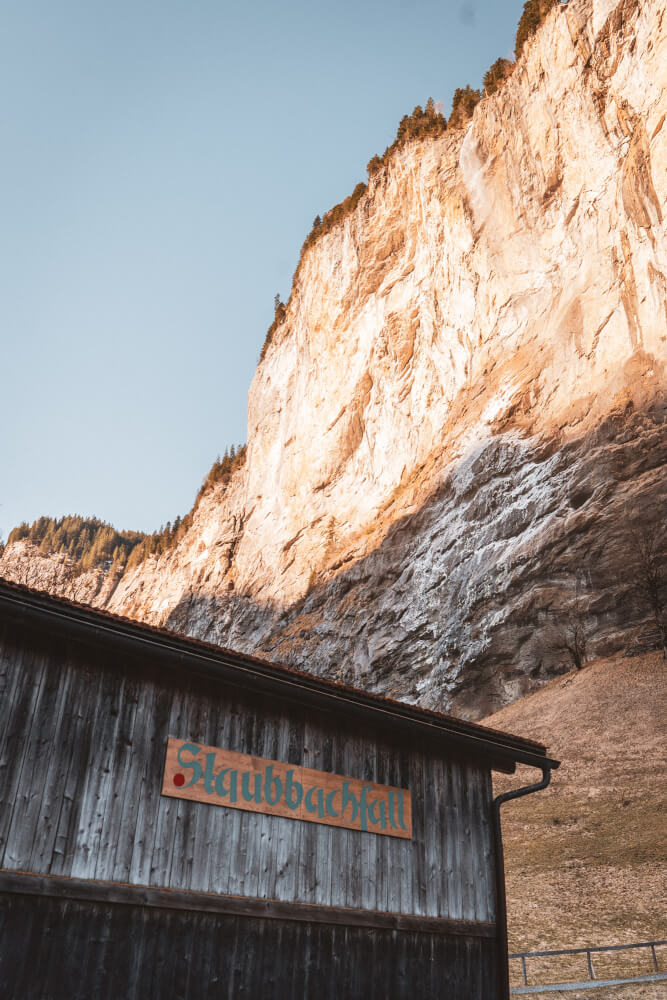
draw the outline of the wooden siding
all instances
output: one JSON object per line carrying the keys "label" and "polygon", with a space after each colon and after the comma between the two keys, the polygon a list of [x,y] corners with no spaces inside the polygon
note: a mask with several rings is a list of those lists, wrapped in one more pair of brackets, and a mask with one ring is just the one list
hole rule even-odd
{"label": "wooden siding", "polygon": [[431,1000],[436,997],[484,1000],[497,996],[495,941],[481,939],[260,919],[16,895],[0,895],[0,995],[25,1000],[115,1000],[119,997],[164,1000],[235,1000],[240,997],[274,1000],[314,997],[335,1000]]}
{"label": "wooden siding", "polygon": [[[0,637],[0,868],[297,902],[475,921],[494,921],[495,913],[490,773],[477,763],[449,758],[422,743],[400,744],[381,732],[347,725],[342,717],[200,679],[124,655],[105,656],[103,650],[53,639],[30,647],[8,626]],[[168,735],[411,790],[413,807],[413,839],[409,841],[163,797],[160,792]]]}

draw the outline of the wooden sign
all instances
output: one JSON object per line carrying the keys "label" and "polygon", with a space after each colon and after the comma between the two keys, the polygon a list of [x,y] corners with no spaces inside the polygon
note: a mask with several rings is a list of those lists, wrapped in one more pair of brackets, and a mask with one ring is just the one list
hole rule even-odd
{"label": "wooden sign", "polygon": [[411,797],[408,790],[366,782],[300,766],[260,758],[169,737],[162,789],[163,795],[296,819],[408,839],[412,837]]}

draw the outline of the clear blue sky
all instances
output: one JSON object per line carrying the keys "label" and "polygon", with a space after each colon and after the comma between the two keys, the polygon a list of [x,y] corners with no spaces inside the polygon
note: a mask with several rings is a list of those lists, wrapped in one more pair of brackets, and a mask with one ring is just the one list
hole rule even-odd
{"label": "clear blue sky", "polygon": [[0,9],[0,509],[0,535],[5,538],[16,523],[45,514],[94,514],[122,528],[152,530],[190,507],[199,484],[219,451],[246,438],[246,395],[272,313],[275,292],[287,297],[300,246],[315,217],[346,196],[365,175],[366,162],[392,142],[399,119],[431,95],[449,110],[454,87],[478,83],[492,61],[511,52],[523,0],[391,0],[250,2],[233,4],[220,0],[5,0]]}

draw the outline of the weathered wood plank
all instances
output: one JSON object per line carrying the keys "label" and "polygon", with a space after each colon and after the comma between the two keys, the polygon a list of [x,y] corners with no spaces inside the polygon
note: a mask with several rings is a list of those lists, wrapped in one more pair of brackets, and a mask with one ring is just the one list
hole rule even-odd
{"label": "weathered wood plank", "polygon": [[[346,897],[347,905],[360,908],[362,900],[362,880],[363,876],[360,850],[359,835],[353,836],[349,833],[346,837],[346,861],[345,865],[346,877]],[[343,758],[345,762],[345,773],[354,774],[360,774],[363,764],[363,751],[361,735],[355,732],[347,732],[343,748]]]}
{"label": "weathered wood plank", "polygon": [[410,753],[410,779],[414,792],[417,808],[415,823],[416,845],[412,853],[412,906],[408,912],[416,914],[424,914],[428,912],[426,899],[427,895],[426,882],[426,844],[428,817],[427,806],[432,809],[432,792],[426,781],[427,765],[422,748]]}
{"label": "weathered wood plank", "polygon": [[[204,821],[203,810],[194,808],[190,803],[183,801],[178,804],[175,828],[168,863],[168,870],[163,884],[180,885],[184,888],[191,888],[193,867],[195,863],[194,852],[194,843],[197,825]],[[208,701],[205,697],[187,692],[185,698],[187,713],[186,731],[193,740],[201,740],[205,734],[208,720]]]}
{"label": "weathered wood plank", "polygon": [[[231,865],[230,846],[236,833],[235,824],[239,819],[236,811],[210,808],[207,812],[207,840],[210,836],[211,854],[206,886],[210,892],[228,892],[231,883],[230,872]],[[217,706],[216,730],[218,734],[216,745],[232,746],[234,742],[233,733],[238,715],[237,703],[230,698],[226,698],[223,704]]]}
{"label": "weathered wood plank", "polygon": [[[249,813],[238,810],[240,820],[234,836],[230,843],[231,862],[229,891],[243,895],[243,888],[248,866],[248,851],[249,841],[253,837],[256,825],[256,817]],[[253,705],[244,706],[245,710],[239,712],[236,729],[237,739],[241,746],[248,748],[253,746],[254,731],[256,723],[256,713]]]}
{"label": "weathered wood plank", "polygon": [[0,763],[5,759],[5,748],[10,732],[10,721],[17,717],[16,700],[23,684],[29,679],[26,675],[30,672],[24,669],[24,664],[28,656],[28,649],[18,647],[8,638],[8,629],[5,627],[2,645],[0,651]]}
{"label": "weathered wood plank", "polygon": [[[264,898],[278,898],[288,900],[298,899],[300,824],[294,824],[288,821],[266,815],[262,817],[259,834],[263,849],[263,860],[261,885],[258,894]],[[291,737],[289,719],[275,719],[273,726],[266,726],[267,739],[265,748],[273,747],[277,758],[288,761]]]}
{"label": "weathered wood plank", "polygon": [[57,779],[60,785],[62,795],[53,842],[53,849],[47,872],[58,875],[70,875],[87,779],[93,734],[93,722],[103,695],[102,677],[99,672],[86,666],[83,671],[73,650],[68,661],[68,670],[72,670],[72,689],[76,691],[69,709],[73,723],[70,740],[60,745],[59,752],[63,759],[63,766],[58,769]]}
{"label": "weathered wood plank", "polygon": [[[17,801],[25,792],[21,787],[22,772],[27,756],[29,759],[31,734],[34,730],[34,716],[47,671],[43,658],[26,653],[21,659],[17,688],[15,693],[11,717],[6,722],[6,735],[0,767],[0,856],[2,865],[14,867],[7,853],[8,839],[16,811]],[[11,853],[18,854],[15,841]]]}
{"label": "weathered wood plank", "polygon": [[[169,997],[185,1000],[204,1000],[208,997],[309,997],[357,1000],[389,997],[393,1000],[425,1000],[437,996],[484,1000],[497,995],[493,971],[494,941],[339,926],[313,925],[154,909],[147,909],[15,896],[2,899],[3,941],[9,934],[12,951],[0,951],[0,988],[7,997],[46,997],[53,1000],[110,996],[133,1000]],[[291,967],[275,961],[276,956],[291,958]],[[47,959],[36,963],[35,954]]]}
{"label": "weathered wood plank", "polygon": [[[125,939],[120,942],[121,948],[124,944],[127,965],[126,986],[125,998],[142,996],[142,981],[146,969],[150,968],[150,957],[146,954],[152,935],[146,932],[150,919],[147,911],[139,907],[128,910],[127,918],[123,923]],[[118,991],[120,984],[116,978],[114,985]]]}
{"label": "weathered wood plank", "polygon": [[130,678],[124,678],[119,691],[117,704],[113,709],[118,713],[108,754],[108,772],[104,797],[100,802],[101,826],[93,876],[103,879],[112,879],[115,865],[115,858],[122,827],[128,778],[132,764],[132,740],[134,732],[137,703],[137,683]]}
{"label": "weathered wood plank", "polygon": [[460,828],[459,811],[456,796],[456,787],[454,781],[454,769],[457,765],[448,760],[446,767],[446,798],[444,828],[446,843],[445,859],[449,906],[447,915],[460,919],[462,914],[461,887],[461,877],[459,869],[459,854],[457,847],[460,834]]}
{"label": "weathered wood plank", "polygon": [[[193,855],[193,865],[190,889],[200,891],[213,891],[214,873],[217,854],[224,851],[224,841],[218,833],[217,816],[218,810],[210,809],[208,810],[198,810],[201,814],[195,827],[192,847]],[[223,734],[225,721],[229,714],[229,705],[227,700],[207,698],[206,702],[208,710],[204,733],[202,741],[208,745],[226,745]]]}
{"label": "weathered wood plank", "polygon": [[53,755],[53,747],[57,732],[56,726],[62,706],[62,698],[59,698],[60,678],[54,671],[43,669],[42,676],[29,720],[29,727],[25,731],[25,748],[5,851],[5,866],[13,868],[28,868],[31,848],[35,841],[49,763]]}
{"label": "weathered wood plank", "polygon": [[82,793],[77,834],[69,848],[72,854],[70,873],[75,876],[84,877],[94,875],[102,834],[104,815],[113,777],[111,773],[112,749],[116,742],[121,698],[122,678],[104,670],[99,677],[101,694],[92,723],[92,736],[88,760],[85,769],[85,782]]}
{"label": "weathered wood plank", "polygon": [[[239,883],[237,875],[237,867],[239,856],[235,849],[235,845],[241,846],[241,840],[243,815],[240,811],[234,810],[212,809],[216,814],[216,829],[224,848],[219,857],[216,869],[215,891],[224,892],[239,893]],[[243,712],[239,702],[236,698],[231,707],[227,728],[228,736],[228,746],[233,749],[242,745],[243,721]]]}
{"label": "weathered wood plank", "polygon": [[[361,884],[360,905],[367,909],[377,909],[377,850],[376,837],[363,836],[360,845],[361,875]],[[375,785],[377,774],[377,745],[375,740],[370,739],[364,734],[362,746],[361,776],[364,782]],[[412,823],[410,823],[410,831],[412,834]],[[403,787],[410,788],[409,784]]]}
{"label": "weathered wood plank", "polygon": [[[160,796],[154,804],[155,812],[154,833],[151,856],[149,884],[160,886],[169,885],[168,880],[179,806],[178,800]],[[167,728],[168,732],[183,731],[189,723],[188,710],[190,706],[184,688],[180,687],[171,693]],[[162,743],[162,751],[160,755],[164,765],[165,753],[164,729],[160,726],[159,738]],[[155,776],[154,772],[150,775],[154,781]]]}
{"label": "weathered wood plank", "polygon": [[458,804],[459,827],[457,839],[458,857],[458,869],[461,885],[461,917],[466,919],[474,908],[474,892],[472,892],[471,859],[472,852],[470,838],[470,824],[468,790],[462,767],[458,763],[453,770],[453,783],[456,790],[456,797]]}
{"label": "weathered wood plank", "polygon": [[441,761],[437,758],[424,757],[425,790],[424,813],[424,867],[425,889],[425,913],[437,913],[441,887],[440,872],[442,861],[438,848],[440,839],[439,834],[441,787],[442,778]]}
{"label": "weathered wood plank", "polygon": [[53,676],[59,679],[58,691],[54,713],[53,738],[57,753],[52,746],[45,775],[45,782],[37,825],[31,846],[25,845],[29,851],[29,859],[26,870],[50,872],[53,853],[63,797],[63,792],[70,766],[76,730],[76,714],[75,706],[81,689],[78,683],[79,674],[69,661],[65,659],[59,674],[51,670]]}
{"label": "weathered wood plank", "polygon": [[159,721],[168,716],[173,692],[148,679],[142,686],[137,707],[135,730],[133,738],[135,765],[126,783],[126,821],[120,833],[115,868],[116,878],[148,885],[151,875],[151,862],[155,832],[156,809],[160,798],[153,775],[163,766],[164,752]]}
{"label": "weathered wood plank", "polygon": [[0,871],[0,893],[131,906],[154,907],[198,912],[225,913],[245,917],[259,917],[263,919],[294,920],[302,922],[402,930],[414,932],[489,938],[495,935],[495,924],[470,921],[460,921],[403,914],[392,914],[368,910],[223,895],[216,893],[200,893],[57,876],[46,876],[10,871]]}
{"label": "weathered wood plank", "polygon": [[[386,902],[381,908],[391,912],[399,912],[401,907],[401,872],[405,870],[406,860],[406,846],[403,842],[396,839],[388,842],[385,846],[386,866],[385,865],[386,881],[383,891]],[[397,757],[396,748],[385,743],[385,754],[384,758],[385,778],[390,783],[396,785],[403,779],[401,774]]]}
{"label": "weathered wood plank", "polygon": [[471,862],[474,898],[473,919],[480,920],[485,919],[486,912],[486,880],[488,873],[488,859],[485,855],[484,835],[483,826],[484,819],[483,798],[484,791],[483,774],[478,768],[468,768],[468,778],[470,788],[471,806],[472,810],[471,821],[472,856]]}
{"label": "weathered wood plank", "polygon": [[[376,869],[375,910],[384,911],[388,910],[389,896],[389,891],[388,887],[390,879],[391,839],[385,838],[377,843]],[[390,750],[385,741],[381,740],[377,743],[376,754],[376,774],[378,782],[385,784],[393,784],[393,776],[390,765]]]}
{"label": "weathered wood plank", "polygon": [[475,853],[476,844],[474,832],[475,826],[473,815],[473,807],[472,770],[468,764],[458,768],[458,773],[460,796],[464,821],[463,835],[461,839],[463,854],[461,870],[464,884],[463,893],[463,899],[464,907],[462,915],[464,919],[475,919],[476,901],[475,873],[477,861]]}
{"label": "weathered wood plank", "polygon": [[[214,852],[223,849],[221,844],[214,835],[215,821],[210,814],[216,810],[202,810],[192,809],[193,821],[188,831],[187,841],[190,866],[188,881],[184,888],[201,891],[208,891],[211,883]],[[221,715],[225,711],[218,703],[209,697],[204,697],[202,701],[202,709],[197,737],[201,742],[207,744],[216,739]]]}
{"label": "weathered wood plank", "polygon": [[[401,913],[412,913],[413,903],[414,884],[416,872],[416,860],[414,856],[414,851],[401,851],[399,866],[399,884],[400,900],[399,905]],[[408,748],[400,747],[397,756],[397,766],[400,779],[408,788],[412,780],[411,769],[411,754]],[[413,840],[413,845],[421,844],[421,830]]]}
{"label": "weathered wood plank", "polygon": [[483,920],[496,921],[495,843],[495,837],[493,821],[493,789],[491,772],[482,770],[481,813],[483,856],[481,862],[482,872],[485,888],[485,904],[483,912]]}

